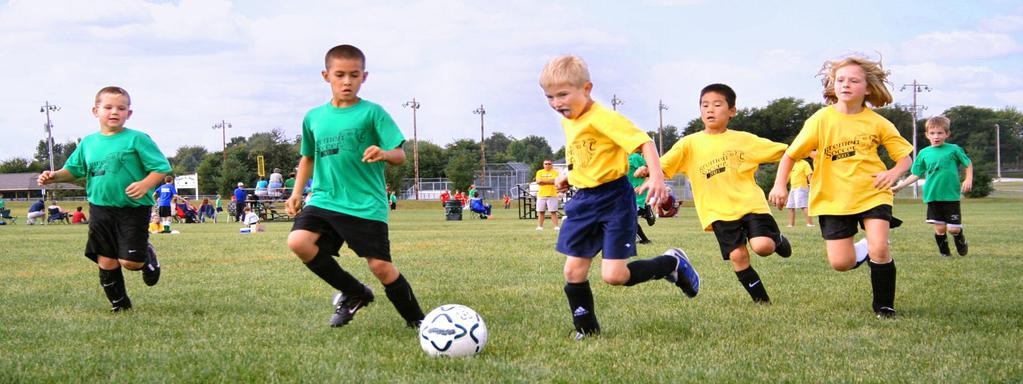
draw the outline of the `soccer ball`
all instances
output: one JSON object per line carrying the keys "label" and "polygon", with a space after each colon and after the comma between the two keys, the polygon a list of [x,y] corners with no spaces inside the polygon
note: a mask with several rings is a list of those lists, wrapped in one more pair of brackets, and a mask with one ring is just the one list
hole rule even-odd
{"label": "soccer ball", "polygon": [[475,311],[468,307],[456,304],[448,304],[435,308],[426,315],[419,328],[419,336],[421,348],[431,357],[443,356],[454,357],[472,356],[481,352],[487,343],[488,331],[483,319]]}

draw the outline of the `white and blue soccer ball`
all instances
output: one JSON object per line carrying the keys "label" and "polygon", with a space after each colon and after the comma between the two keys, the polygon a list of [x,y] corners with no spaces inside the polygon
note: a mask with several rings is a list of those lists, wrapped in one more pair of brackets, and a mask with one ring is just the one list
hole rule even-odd
{"label": "white and blue soccer ball", "polygon": [[443,356],[452,357],[472,356],[481,352],[484,348],[488,339],[488,331],[483,318],[472,309],[463,305],[453,304],[447,304],[435,308],[426,315],[419,328],[419,336],[421,348],[431,357]]}

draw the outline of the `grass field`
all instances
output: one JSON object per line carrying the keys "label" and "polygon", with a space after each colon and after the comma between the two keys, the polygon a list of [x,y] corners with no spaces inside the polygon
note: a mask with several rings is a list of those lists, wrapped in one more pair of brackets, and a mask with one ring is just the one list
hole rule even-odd
{"label": "grass field", "polygon": [[655,243],[639,247],[641,257],[650,257],[670,247],[686,248],[703,279],[700,295],[690,301],[668,282],[655,281],[632,287],[612,287],[600,282],[598,268],[590,272],[604,335],[581,342],[572,341],[570,315],[563,292],[562,256],[554,251],[555,231],[534,232],[535,222],[517,219],[515,210],[495,210],[494,220],[445,221],[438,202],[402,202],[391,218],[391,244],[395,260],[415,289],[424,310],[452,302],[474,307],[486,320],[491,338],[484,353],[472,359],[431,359],[420,350],[415,331],[407,329],[362,261],[344,249],[341,264],[375,290],[378,299],[343,329],[328,328],[332,290],[301,265],[285,246],[289,223],[269,223],[267,233],[244,235],[231,223],[176,225],[181,234],[152,236],[163,266],[163,280],[155,287],[145,287],[138,272],[125,272],[135,310],[113,315],[98,283],[96,266],[81,255],[87,233],[86,226],[57,225],[0,227],[0,382],[621,382],[1023,382],[1023,260],[1020,256],[1023,198],[1012,196],[963,201],[963,211],[971,247],[969,257],[941,258],[936,255],[931,228],[923,223],[924,204],[901,200],[894,211],[908,223],[893,234],[893,255],[898,262],[897,320],[881,322],[872,315],[868,267],[841,274],[828,268],[817,228],[783,228],[796,250],[792,258],[765,257],[753,261],[775,303],[770,306],[754,305],[720,256],[713,235],[699,231],[693,208],[682,209],[680,218],[662,219],[646,230]]}

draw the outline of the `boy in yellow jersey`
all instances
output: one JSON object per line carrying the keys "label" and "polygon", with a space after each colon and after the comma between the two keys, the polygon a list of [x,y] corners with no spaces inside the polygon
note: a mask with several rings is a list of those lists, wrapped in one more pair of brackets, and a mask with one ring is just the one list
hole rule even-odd
{"label": "boy in yellow jersey", "polygon": [[[912,147],[899,133],[893,124],[866,106],[867,101],[874,107],[883,107],[893,101],[885,85],[887,74],[878,62],[854,56],[839,60],[826,62],[822,70],[825,99],[829,105],[816,112],[808,119],[780,162],[775,184],[770,194],[770,201],[781,209],[787,198],[786,181],[795,160],[805,158],[813,150],[818,150],[810,190],[809,215],[819,216],[820,230],[825,241],[828,260],[833,269],[843,271],[853,269],[869,258],[873,296],[872,310],[880,318],[894,318],[896,313],[894,309],[896,270],[889,248],[889,230],[902,223],[892,216],[893,193],[890,188],[910,168]],[[868,251],[862,260],[857,253],[852,239],[858,231],[857,225],[865,229]],[[888,170],[878,155],[878,147],[883,145],[896,164]]]}
{"label": "boy in yellow jersey", "polygon": [[722,84],[711,84],[702,89],[700,99],[701,119],[705,126],[704,131],[684,137],[659,160],[666,179],[683,172],[690,178],[698,216],[705,231],[713,231],[718,242],[723,260],[730,260],[737,278],[756,303],[770,304],[770,299],[759,276],[751,265],[747,243],[757,255],[766,256],[776,252],[783,257],[791,256],[791,245],[781,234],[763,192],[756,183],[754,175],[760,164],[777,161],[785,151],[786,145],[761,138],[748,132],[729,130],[727,124],[736,113],[736,94],[729,86]]}
{"label": "boy in yellow jersey", "polygon": [[[806,220],[806,226],[813,227],[811,218],[807,211],[809,194],[809,179],[812,174],[812,169],[808,161],[804,160],[796,161],[789,175],[790,194],[786,206],[788,210],[788,223],[787,227],[793,227],[795,224],[796,210],[802,209]],[[810,158],[814,157],[813,153]]]}
{"label": "boy in yellow jersey", "polygon": [[554,184],[559,174],[558,170],[554,169],[552,160],[547,159],[543,161],[543,167],[536,172],[535,176],[535,180],[539,186],[536,203],[536,210],[538,217],[538,222],[537,231],[543,231],[546,213],[549,212],[552,220],[554,231],[560,230],[558,219],[559,207],[559,202],[558,191]]}
{"label": "boy in yellow jersey", "polygon": [[[666,189],[652,140],[642,131],[621,115],[594,102],[590,95],[592,88],[586,64],[577,56],[561,56],[548,63],[541,72],[540,83],[551,107],[565,118],[562,123],[566,138],[567,172],[558,176],[554,185],[560,190],[566,190],[570,183],[579,190],[565,206],[566,217],[559,234],[556,249],[567,256],[564,271],[566,282],[564,290],[572,313],[576,340],[601,333],[595,312],[593,296],[588,281],[588,272],[594,257],[602,251],[601,274],[607,284],[630,286],[650,280],[664,278],[679,287],[689,297],[695,296],[699,289],[699,278],[682,250],[672,249],[657,257],[626,263],[628,258],[635,255],[637,205],[634,194],[648,191],[651,205],[666,197]],[[626,176],[628,167],[627,155],[639,149],[650,167],[650,177],[634,191]]]}

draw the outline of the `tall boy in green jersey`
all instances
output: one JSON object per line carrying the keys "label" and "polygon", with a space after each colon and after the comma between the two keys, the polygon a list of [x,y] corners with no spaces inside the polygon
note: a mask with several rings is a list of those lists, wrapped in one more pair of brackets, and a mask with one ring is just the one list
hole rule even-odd
{"label": "tall boy in green jersey", "polygon": [[44,172],[37,178],[40,185],[59,182],[67,182],[85,177],[90,211],[89,234],[84,255],[98,264],[100,283],[115,312],[133,308],[127,293],[121,266],[130,270],[141,270],[144,283],[152,287],[159,281],[160,266],[153,248],[148,242],[147,226],[153,203],[153,190],[171,170],[169,162],[150,137],[145,133],[124,127],[124,123],[131,116],[130,97],[124,89],[117,87],[105,87],[97,93],[93,113],[99,120],[100,132],[85,137],[70,156],[61,170]]}
{"label": "tall boy in green jersey", "polygon": [[424,316],[410,285],[391,261],[387,221],[388,217],[384,175],[384,162],[397,166],[404,162],[403,136],[389,115],[378,105],[359,98],[357,94],[368,74],[365,70],[365,56],[357,47],[341,44],[327,51],[322,77],[330,84],[333,96],[330,102],[309,111],[304,118],[300,160],[295,185],[305,185],[312,175],[312,196],[306,207],[302,208],[303,192],[299,189],[294,190],[286,203],[287,214],[297,217],[288,238],[288,246],[311,271],[331,286],[341,292],[334,297],[335,313],[328,323],[333,327],[341,327],[350,322],[358,310],[374,301],[373,291],[342,268],[333,258],[345,242],[358,256],[366,259],[369,269],[383,285],[387,296],[409,327],[417,327]]}
{"label": "tall boy in green jersey", "polygon": [[[946,257],[951,256],[947,238],[947,233],[952,233],[958,255],[965,256],[968,252],[968,246],[963,232],[960,205],[960,194],[972,190],[973,168],[972,163],[960,146],[945,141],[950,134],[950,120],[943,116],[934,116],[926,122],[926,135],[931,145],[920,151],[911,168],[911,175],[894,187],[892,191],[897,191],[924,177],[927,181],[923,187],[923,200],[927,205],[926,221],[934,225],[936,242],[941,256]],[[965,177],[960,185],[959,165],[965,167]]]}

